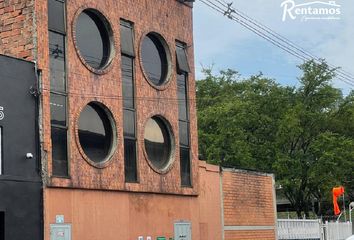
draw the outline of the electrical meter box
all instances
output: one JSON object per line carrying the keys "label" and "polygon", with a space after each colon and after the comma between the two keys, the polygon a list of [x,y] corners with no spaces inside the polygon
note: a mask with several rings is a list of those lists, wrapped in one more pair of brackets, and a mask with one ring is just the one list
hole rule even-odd
{"label": "electrical meter box", "polygon": [[176,222],[174,225],[174,239],[177,240],[192,240],[191,233],[191,223],[189,222]]}
{"label": "electrical meter box", "polygon": [[50,226],[50,230],[51,240],[71,240],[71,225],[69,224],[51,224]]}

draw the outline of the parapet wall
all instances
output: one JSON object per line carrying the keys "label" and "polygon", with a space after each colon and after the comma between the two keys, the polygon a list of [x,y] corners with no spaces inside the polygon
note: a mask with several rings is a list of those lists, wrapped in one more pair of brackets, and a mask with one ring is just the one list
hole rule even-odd
{"label": "parapet wall", "polygon": [[225,240],[254,240],[252,239],[272,240],[276,239],[276,216],[274,182],[274,176],[272,175],[247,171],[231,169],[223,169],[222,176],[223,196],[224,230]]}

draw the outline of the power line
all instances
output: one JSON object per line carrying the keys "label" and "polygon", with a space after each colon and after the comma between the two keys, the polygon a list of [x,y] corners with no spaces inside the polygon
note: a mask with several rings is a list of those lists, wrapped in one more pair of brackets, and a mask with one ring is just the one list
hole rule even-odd
{"label": "power line", "polygon": [[[241,25],[274,45],[279,48],[287,52],[295,57],[300,59],[304,61],[313,60],[318,62],[321,60],[313,55],[289,40],[264,25],[242,13],[242,12],[231,7],[232,3],[223,3],[219,0],[214,0],[218,3],[213,2],[209,0],[199,0],[203,3],[214,10],[226,16],[231,20],[235,21]],[[335,69],[338,79],[353,87],[354,87],[354,77],[348,72],[337,69]],[[335,68],[332,64],[328,64],[330,67]]]}

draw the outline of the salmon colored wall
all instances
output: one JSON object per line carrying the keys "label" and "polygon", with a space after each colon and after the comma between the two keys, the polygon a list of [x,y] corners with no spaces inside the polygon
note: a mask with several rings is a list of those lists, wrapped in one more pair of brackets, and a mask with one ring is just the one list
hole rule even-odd
{"label": "salmon colored wall", "polygon": [[64,215],[66,223],[72,223],[72,239],[76,240],[80,239],[89,240],[133,240],[138,239],[138,236],[152,236],[154,240],[158,236],[173,237],[173,226],[174,222],[181,220],[191,221],[192,225],[192,239],[215,240],[221,240],[221,230],[220,177],[218,167],[206,164],[201,161],[199,171],[202,176],[201,181],[202,188],[199,197],[195,196],[188,196],[170,195],[147,193],[135,193],[112,191],[82,190],[76,189],[48,188],[44,190],[45,239],[50,240],[50,235],[49,228],[50,224],[55,223],[55,215]]}
{"label": "salmon colored wall", "polygon": [[221,203],[220,174],[219,166],[211,165],[204,162],[200,162],[200,169],[199,173],[200,179],[200,193],[199,197],[200,217],[200,240],[221,240],[222,238]]}

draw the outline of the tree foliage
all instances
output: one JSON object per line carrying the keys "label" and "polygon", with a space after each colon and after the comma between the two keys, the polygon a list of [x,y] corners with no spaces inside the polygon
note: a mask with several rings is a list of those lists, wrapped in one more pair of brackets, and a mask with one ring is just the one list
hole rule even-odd
{"label": "tree foliage", "polygon": [[248,79],[241,79],[237,72],[232,70],[221,71],[219,75],[213,75],[210,69],[205,70],[205,79],[197,81],[197,98],[200,152],[209,162],[218,163],[224,166],[228,166],[272,172],[276,174],[278,185],[282,186],[285,195],[300,216],[302,212],[308,215],[314,201],[318,202],[317,215],[326,214],[326,209],[322,205],[330,200],[330,188],[339,184],[345,185],[349,189],[353,187],[354,157],[354,94],[344,97],[339,89],[333,87],[331,82],[335,76],[335,69],[329,68],[325,61],[318,63],[310,61],[299,66],[303,73],[299,80],[300,84],[299,88],[282,86],[260,74],[253,76]]}

